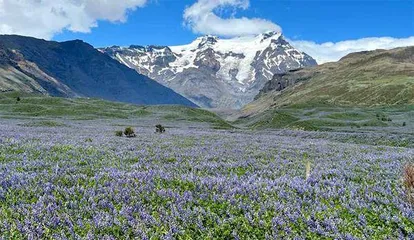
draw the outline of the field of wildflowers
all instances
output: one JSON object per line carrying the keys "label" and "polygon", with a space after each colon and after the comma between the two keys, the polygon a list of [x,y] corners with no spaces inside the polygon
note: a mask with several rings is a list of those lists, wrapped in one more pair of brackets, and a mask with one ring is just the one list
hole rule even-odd
{"label": "field of wildflowers", "polygon": [[371,144],[375,134],[324,133],[283,130],[264,132],[174,128],[167,129],[166,134],[155,134],[155,129],[135,126],[136,138],[120,138],[115,136],[116,120],[110,122],[88,121],[76,125],[71,122],[54,126],[16,124],[15,120],[2,119],[0,126],[0,239],[191,239],[414,239],[414,207],[407,201],[402,180],[404,164],[413,160],[414,149],[409,146],[401,147]]}

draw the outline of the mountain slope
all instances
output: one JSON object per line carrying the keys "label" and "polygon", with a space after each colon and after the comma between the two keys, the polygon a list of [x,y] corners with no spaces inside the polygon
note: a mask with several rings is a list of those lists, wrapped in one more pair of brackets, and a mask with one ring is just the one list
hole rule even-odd
{"label": "mountain slope", "polygon": [[35,92],[47,95],[50,94],[58,96],[67,96],[73,97],[78,96],[70,88],[48,75],[38,68],[37,65],[26,60],[24,58],[18,51],[9,49],[0,44],[0,91],[10,91]]}
{"label": "mountain slope", "polygon": [[180,95],[129,68],[98,51],[88,44],[78,40],[59,43],[50,41],[46,41],[28,37],[5,35],[0,37],[0,87],[1,91],[14,90],[46,93],[54,96],[75,97],[95,97],[113,101],[119,101],[140,104],[180,104],[190,106],[197,106]]}
{"label": "mountain slope", "polygon": [[312,68],[306,68],[284,74],[275,75],[272,81],[268,82],[257,97],[255,101],[246,106],[243,110],[245,116],[254,115],[272,108],[302,104],[311,105],[318,105],[323,104],[345,106],[363,106],[368,107],[377,106],[400,105],[407,105],[414,104],[414,47],[406,47],[389,50],[380,50],[365,52],[354,53],[347,56],[335,63],[328,63]]}
{"label": "mountain slope", "polygon": [[170,47],[162,46],[131,46],[126,48],[114,46],[100,50],[129,67],[135,69],[140,73],[146,75],[162,84],[171,88],[185,96],[201,106],[211,108],[239,108],[250,102],[263,86],[276,73],[281,73],[287,70],[316,65],[316,61],[309,56],[293,48],[280,33],[270,32],[259,36],[228,39],[222,39],[212,36],[206,36],[198,38],[193,42],[187,45]]}

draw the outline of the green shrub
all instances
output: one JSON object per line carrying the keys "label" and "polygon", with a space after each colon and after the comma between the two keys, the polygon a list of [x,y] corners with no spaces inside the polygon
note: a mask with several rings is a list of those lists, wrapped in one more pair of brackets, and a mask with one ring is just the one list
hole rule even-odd
{"label": "green shrub", "polygon": [[123,131],[116,131],[115,134],[117,137],[122,137],[123,135]]}
{"label": "green shrub", "polygon": [[377,113],[376,115],[377,119],[381,121],[385,122],[389,121],[387,122],[392,122],[392,119],[385,114],[383,113]]}
{"label": "green shrub", "polygon": [[165,126],[164,128],[161,124],[157,124],[159,125],[156,125],[156,133],[164,133],[165,131]]}
{"label": "green shrub", "polygon": [[124,131],[124,135],[127,137],[132,138],[132,137],[136,137],[136,135],[134,129],[131,127],[127,127]]}
{"label": "green shrub", "polygon": [[405,127],[406,126],[406,122],[403,122],[402,126]]}
{"label": "green shrub", "polygon": [[20,102],[21,100],[22,99],[18,96],[16,99],[17,102]]}

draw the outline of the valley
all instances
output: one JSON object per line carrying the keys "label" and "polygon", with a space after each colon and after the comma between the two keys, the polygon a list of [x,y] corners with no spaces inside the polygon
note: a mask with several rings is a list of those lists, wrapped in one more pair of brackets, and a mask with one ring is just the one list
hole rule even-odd
{"label": "valley", "polygon": [[[259,121],[253,123],[238,121],[229,123],[205,110],[176,106],[140,106],[85,98],[69,99],[17,93],[1,93],[0,98],[0,175],[0,236],[7,238],[61,239],[66,238],[107,238],[121,239],[134,238],[175,239],[214,238],[276,238],[301,237],[304,233],[311,238],[405,238],[414,235],[413,208],[407,200],[401,180],[401,171],[414,154],[412,109],[362,109],[318,108],[278,109],[271,123],[275,129],[271,130]],[[341,125],[329,130],[300,127],[294,122],[305,116],[353,123],[346,126]],[[358,128],[353,125],[375,117],[377,112],[386,113],[387,123]],[[117,136],[117,132],[131,126],[137,137],[130,138]],[[165,133],[156,133],[155,124],[165,125]],[[401,122],[407,120],[407,125],[402,127]]]}
{"label": "valley", "polygon": [[[227,79],[251,90],[242,95],[227,95],[228,88],[218,86],[222,96],[209,105],[216,94],[207,80],[222,81],[204,70],[208,66],[220,72],[215,62],[201,58],[199,67],[175,65],[183,59],[188,52],[189,47],[180,47],[184,53],[169,62],[171,68],[145,73],[143,69],[120,62],[83,42],[75,41],[60,43],[9,36],[1,36],[0,59],[0,238],[9,239],[299,239],[412,239],[414,235],[414,207],[411,195],[414,191],[409,179],[414,154],[413,47],[357,53],[346,56],[338,62],[301,68],[300,63],[288,71],[279,69],[282,65],[274,65],[276,74],[262,75],[253,82]],[[126,49],[115,47],[113,51],[134,53],[128,59],[133,63],[139,51],[139,60],[146,59],[147,54],[155,54],[161,62],[166,61],[168,48],[172,57],[179,48],[133,47]],[[188,78],[177,82],[176,87],[189,87],[186,91],[147,77],[152,74],[157,78],[160,71],[169,72],[177,71],[173,83],[181,73],[192,75],[193,85],[186,85]],[[212,48],[206,48],[204,54],[213,54]],[[216,40],[206,38],[212,47]]]}

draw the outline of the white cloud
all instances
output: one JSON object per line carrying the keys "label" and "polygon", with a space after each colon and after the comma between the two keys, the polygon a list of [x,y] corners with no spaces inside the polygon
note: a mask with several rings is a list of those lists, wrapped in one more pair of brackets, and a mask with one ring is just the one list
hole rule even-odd
{"label": "white cloud", "polygon": [[[126,22],[128,11],[134,11],[137,7],[142,7],[150,0],[0,0],[0,34],[17,34],[48,39],[65,29],[76,32],[90,32],[91,28],[96,27],[98,19],[113,22]],[[186,8],[184,12],[184,23],[196,33],[217,35],[226,37],[230,37],[259,34],[268,31],[281,31],[280,27],[271,21],[257,18],[235,17],[223,18],[218,15],[217,11],[231,9],[235,11],[248,9],[250,5],[250,0],[199,0],[192,5]],[[329,42],[320,44],[309,41],[290,41],[292,45],[312,56],[320,63],[335,61],[350,53],[359,51],[381,49],[389,49],[397,47],[414,45],[414,36],[406,38],[393,38],[389,37],[369,38],[337,42]]]}
{"label": "white cloud", "polygon": [[196,33],[218,35],[218,36],[231,37],[259,34],[268,31],[274,31],[281,32],[281,28],[277,25],[268,20],[256,18],[248,18],[244,17],[238,18],[232,17],[224,19],[217,15],[214,11],[230,7],[244,10],[248,9],[250,4],[249,0],[199,0],[189,7],[186,8],[184,12],[184,23]]}
{"label": "white cloud", "polygon": [[390,49],[399,47],[410,46],[414,46],[414,36],[406,38],[395,38],[389,37],[365,38],[354,40],[341,41],[336,43],[330,42],[319,44],[309,41],[290,41],[293,46],[298,49],[308,54],[314,58],[320,64],[327,62],[337,61],[341,58],[352,52],[367,51],[379,49]]}
{"label": "white cloud", "polygon": [[[237,18],[233,17],[227,18],[222,18],[216,14],[217,10],[221,10],[229,8],[247,10],[250,5],[250,0],[199,0],[184,10],[184,22],[194,33],[209,34],[227,37],[234,37],[246,35],[253,35],[260,34],[267,31],[274,31],[281,32],[281,28],[277,24],[265,19],[252,18],[250,19],[245,17]],[[289,41],[293,46],[315,58],[319,64],[332,61],[337,61],[341,58],[352,52],[365,51],[380,49],[389,49],[398,47],[414,45],[414,35],[413,37],[403,38],[381,37],[365,38],[354,40],[342,41],[334,43],[328,42],[319,44],[311,41]]]}
{"label": "white cloud", "polygon": [[148,0],[0,0],[0,34],[16,34],[50,39],[56,34],[65,29],[76,32],[90,32],[91,28],[96,27],[98,20],[105,20],[113,22],[125,22],[127,17],[127,12],[135,10],[138,7],[143,7]]}

